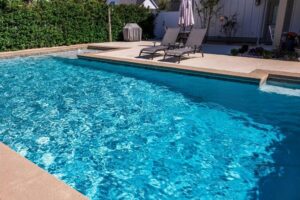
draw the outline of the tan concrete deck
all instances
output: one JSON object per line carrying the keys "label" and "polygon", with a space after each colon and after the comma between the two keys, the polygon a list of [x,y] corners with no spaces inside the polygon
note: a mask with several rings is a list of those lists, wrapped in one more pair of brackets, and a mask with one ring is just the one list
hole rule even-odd
{"label": "tan concrete deck", "polygon": [[95,44],[89,46],[95,48],[109,47],[116,48],[122,48],[119,50],[107,51],[99,53],[90,53],[83,56],[93,59],[99,59],[131,62],[141,64],[146,64],[152,66],[160,66],[170,68],[212,73],[252,78],[261,80],[265,79],[268,74],[272,74],[296,77],[300,78],[300,62],[284,61],[267,59],[263,59],[244,57],[239,57],[224,55],[208,54],[207,52],[203,58],[200,54],[191,55],[185,59],[183,59],[179,65],[172,60],[162,61],[162,55],[158,56],[151,60],[146,56],[138,57],[140,50],[145,47],[154,45],[153,43],[148,41],[144,41],[140,42],[118,42]]}
{"label": "tan concrete deck", "polygon": [[52,176],[45,171],[40,168],[24,158],[4,145],[5,144],[0,143],[0,200],[87,200],[87,198],[61,181]]}

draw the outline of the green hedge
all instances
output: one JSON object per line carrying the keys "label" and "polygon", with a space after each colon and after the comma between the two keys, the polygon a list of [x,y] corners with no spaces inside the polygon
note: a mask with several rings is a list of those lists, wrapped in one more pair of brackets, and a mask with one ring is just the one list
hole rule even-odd
{"label": "green hedge", "polygon": [[[31,4],[26,4],[22,1],[14,0],[0,0],[0,51],[15,50],[42,47],[47,47],[83,43],[108,41],[108,6],[100,0],[45,0],[35,1]],[[153,25],[154,17],[148,9],[133,5],[121,5],[112,7],[112,30],[113,40],[122,40],[122,29],[125,23],[136,22],[143,28],[144,40],[153,37]]]}

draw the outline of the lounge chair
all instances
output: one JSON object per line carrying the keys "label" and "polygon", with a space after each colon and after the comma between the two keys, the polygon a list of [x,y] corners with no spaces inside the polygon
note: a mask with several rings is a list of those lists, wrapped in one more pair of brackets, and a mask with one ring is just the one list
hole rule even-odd
{"label": "lounge chair", "polygon": [[151,55],[151,59],[153,59],[155,54],[160,51],[164,51],[171,48],[172,47],[174,47],[180,30],[180,28],[168,28],[166,32],[160,45],[156,46],[156,44],[155,42],[153,47],[143,48],[140,52],[139,57],[143,54],[147,54]]}
{"label": "lounge chair", "polygon": [[171,50],[167,50],[165,51],[164,60],[165,60],[167,56],[171,56],[179,58],[178,59],[178,63],[180,63],[181,59],[182,56],[186,54],[196,53],[198,51],[202,53],[202,58],[204,55],[204,51],[203,53],[202,46],[203,40],[206,34],[206,29],[193,28],[191,31],[186,43],[183,47],[177,49]]}

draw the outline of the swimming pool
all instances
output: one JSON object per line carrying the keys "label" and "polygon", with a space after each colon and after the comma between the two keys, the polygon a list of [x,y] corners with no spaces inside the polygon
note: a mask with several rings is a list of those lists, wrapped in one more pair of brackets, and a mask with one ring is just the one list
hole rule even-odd
{"label": "swimming pool", "polygon": [[31,57],[0,60],[0,141],[35,163],[66,183],[94,200],[99,199],[300,199],[298,188],[300,184],[300,127],[300,98],[261,91],[257,85],[158,71],[102,62],[96,62],[52,56]]}

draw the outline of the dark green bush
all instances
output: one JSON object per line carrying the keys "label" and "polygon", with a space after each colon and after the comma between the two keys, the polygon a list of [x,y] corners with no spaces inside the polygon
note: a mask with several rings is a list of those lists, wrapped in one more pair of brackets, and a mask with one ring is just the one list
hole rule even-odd
{"label": "dark green bush", "polygon": [[[20,0],[0,0],[0,51],[15,50],[42,47],[48,47],[62,45],[68,45],[81,43],[98,42],[108,41],[108,6],[101,0],[48,0],[50,1],[41,0],[35,1],[31,4],[26,4]],[[113,40],[122,40],[122,29],[125,24],[131,22],[137,22],[143,29],[144,40],[153,37],[153,23],[154,17],[148,9],[134,5],[120,5],[112,7],[112,30]]]}
{"label": "dark green bush", "polygon": [[239,53],[239,49],[234,49],[236,48],[232,49],[231,50],[231,55],[233,56],[237,56]]}

